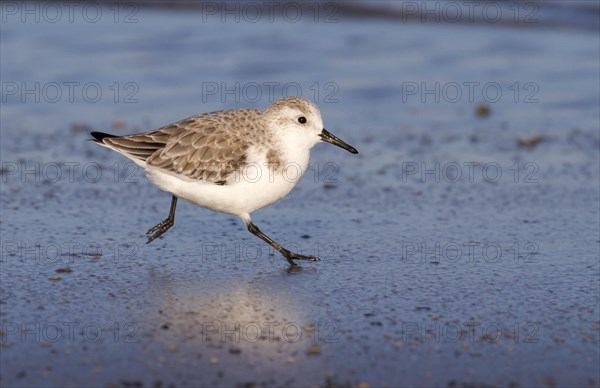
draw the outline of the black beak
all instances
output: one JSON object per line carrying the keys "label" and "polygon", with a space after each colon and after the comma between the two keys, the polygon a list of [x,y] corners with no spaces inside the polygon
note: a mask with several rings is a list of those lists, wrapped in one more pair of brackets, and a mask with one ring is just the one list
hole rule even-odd
{"label": "black beak", "polygon": [[320,135],[322,141],[327,142],[342,148],[353,154],[358,154],[358,151],[354,148],[329,132],[327,130],[323,129],[321,134]]}

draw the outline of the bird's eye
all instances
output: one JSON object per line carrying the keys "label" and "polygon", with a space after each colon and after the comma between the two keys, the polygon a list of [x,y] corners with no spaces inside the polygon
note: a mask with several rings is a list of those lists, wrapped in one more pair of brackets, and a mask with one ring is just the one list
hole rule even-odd
{"label": "bird's eye", "polygon": [[298,118],[298,122],[302,124],[304,124],[308,121],[307,120],[304,116],[302,116]]}

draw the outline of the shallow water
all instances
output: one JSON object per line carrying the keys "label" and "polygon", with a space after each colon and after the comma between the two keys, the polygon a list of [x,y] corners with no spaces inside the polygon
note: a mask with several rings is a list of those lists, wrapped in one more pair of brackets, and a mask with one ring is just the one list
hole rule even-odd
{"label": "shallow water", "polygon": [[[584,28],[508,28],[339,17],[333,24],[305,17],[297,22],[249,23],[184,11],[137,10],[134,23],[124,23],[125,8],[115,23],[109,9],[96,24],[80,19],[70,23],[23,22],[11,17],[1,24],[2,136],[1,232],[2,236],[1,306],[2,338],[2,386],[193,385],[370,385],[598,386],[599,382],[599,183],[600,111],[598,33]],[[327,128],[361,151],[355,156],[324,144],[315,146],[310,170],[295,190],[282,201],[253,215],[261,229],[290,248],[323,258],[290,272],[284,260],[247,232],[239,220],[180,202],[175,226],[162,238],[147,246],[142,233],[167,215],[170,196],[153,187],[139,170],[119,156],[85,141],[91,129],[120,134],[148,130],[196,113],[218,109],[265,105],[300,86],[301,94],[318,102]],[[51,93],[57,82],[61,97]]]}

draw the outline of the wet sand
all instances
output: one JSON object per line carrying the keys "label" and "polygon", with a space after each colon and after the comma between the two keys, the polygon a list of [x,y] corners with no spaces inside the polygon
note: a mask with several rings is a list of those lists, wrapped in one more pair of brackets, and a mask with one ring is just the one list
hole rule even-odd
{"label": "wet sand", "polygon": [[[4,93],[1,124],[2,185],[0,193],[2,246],[0,316],[2,327],[0,384],[7,387],[46,386],[599,386],[599,159],[600,137],[598,35],[585,30],[513,29],[341,19],[336,23],[224,23],[189,13],[140,10],[137,23],[66,23],[60,24],[10,22],[2,25],[1,77],[4,83],[97,82],[104,96],[92,103],[81,96],[53,103]],[[254,220],[261,229],[290,248],[323,258],[290,272],[285,260],[249,233],[237,219],[180,202],[175,226],[162,238],[146,246],[144,232],[167,215],[170,196],[151,185],[126,159],[86,141],[90,130],[125,133],[148,130],[205,110],[253,106],[250,94],[222,95],[222,86],[257,84],[264,88],[258,107],[269,105],[266,82],[275,82],[274,97],[287,85],[298,82],[305,97],[317,99],[327,128],[361,151],[357,157],[325,144],[314,147],[311,168],[296,189],[281,202],[255,213]],[[491,84],[498,84],[503,96],[493,102]],[[453,102],[452,83],[459,85],[463,97]],[[467,100],[468,85],[474,85],[474,100]],[[118,82],[119,102],[110,86]]]}

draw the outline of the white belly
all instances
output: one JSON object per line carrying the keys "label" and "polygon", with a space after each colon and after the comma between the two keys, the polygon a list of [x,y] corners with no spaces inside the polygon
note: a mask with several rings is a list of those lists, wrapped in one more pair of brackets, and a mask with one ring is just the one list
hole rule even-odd
{"label": "white belly", "polygon": [[242,171],[232,182],[222,185],[197,181],[167,173],[163,170],[145,166],[146,172],[150,180],[161,189],[202,207],[216,211],[238,216],[247,215],[258,209],[271,204],[285,197],[296,185],[308,167],[309,153],[306,151],[306,156],[301,158],[302,160],[285,164],[283,169],[276,171],[265,163],[253,163]]}

